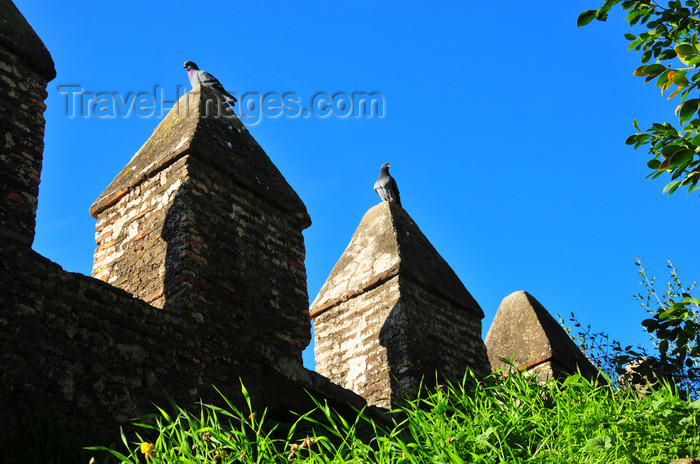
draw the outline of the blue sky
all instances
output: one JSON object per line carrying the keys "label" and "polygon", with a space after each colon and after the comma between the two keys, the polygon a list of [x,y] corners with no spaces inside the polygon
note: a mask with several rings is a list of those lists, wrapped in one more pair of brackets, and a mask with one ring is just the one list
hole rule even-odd
{"label": "blue sky", "polygon": [[[157,117],[67,118],[66,97],[57,87],[71,84],[93,93],[153,92],[156,85],[172,100],[179,86],[190,87],[182,63],[189,59],[217,77],[233,94],[295,92],[306,105],[316,93],[378,92],[385,101],[383,118],[297,117],[265,118],[248,128],[306,204],[314,224],[305,231],[309,296],[312,301],[366,211],[380,200],[371,189],[383,162],[390,162],[406,209],[484,309],[484,336],[502,299],[513,291],[527,290],[553,314],[574,312],[583,321],[629,344],[648,340],[640,325],[644,312],[632,295],[641,291],[633,257],[643,257],[652,274],[666,282],[666,260],[672,260],[684,281],[698,280],[698,195],[679,192],[670,197],[661,193],[666,181],[645,181],[647,155],[623,144],[636,117],[642,127],[672,119],[675,105],[631,73],[640,61],[622,36],[628,29],[620,12],[614,12],[607,22],[576,29],[576,18],[583,9],[597,8],[602,1],[526,2],[511,0],[499,2],[250,2],[111,2],[14,0],[54,57],[58,76],[49,86],[45,151],[34,249],[71,271],[91,274],[95,223],[87,209],[150,135],[159,121]],[[313,366],[312,353],[307,349],[305,364]]]}

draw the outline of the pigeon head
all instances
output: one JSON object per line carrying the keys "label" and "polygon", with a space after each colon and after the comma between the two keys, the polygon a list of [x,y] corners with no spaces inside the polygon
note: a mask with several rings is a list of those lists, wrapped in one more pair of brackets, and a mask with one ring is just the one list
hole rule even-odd
{"label": "pigeon head", "polygon": [[188,71],[195,70],[199,70],[199,69],[195,63],[191,61],[186,61],[184,64],[183,69],[187,69]]}
{"label": "pigeon head", "polygon": [[390,166],[390,164],[389,163],[383,163],[381,167],[381,171],[387,171],[387,173]]}

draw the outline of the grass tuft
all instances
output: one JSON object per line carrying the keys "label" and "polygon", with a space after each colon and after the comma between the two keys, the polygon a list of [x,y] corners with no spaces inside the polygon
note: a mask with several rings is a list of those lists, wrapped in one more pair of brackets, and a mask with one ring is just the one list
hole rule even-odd
{"label": "grass tuft", "polygon": [[313,410],[301,415],[291,424],[274,424],[250,411],[239,411],[228,400],[226,409],[204,404],[196,415],[179,408],[173,416],[163,411],[150,417],[155,425],[139,424],[157,437],[152,443],[137,435],[130,440],[123,436],[123,452],[106,447],[89,448],[107,451],[122,463],[289,463],[476,463],[519,462],[558,463],[562,461],[588,463],[667,463],[676,459],[700,456],[700,402],[683,400],[668,384],[641,397],[634,391],[616,389],[608,385],[598,385],[578,375],[570,376],[562,382],[539,383],[518,372],[508,376],[495,374],[482,381],[469,374],[460,385],[440,385],[419,395],[391,413],[395,420],[391,427],[379,425],[359,410],[354,417],[343,417],[319,400]]}

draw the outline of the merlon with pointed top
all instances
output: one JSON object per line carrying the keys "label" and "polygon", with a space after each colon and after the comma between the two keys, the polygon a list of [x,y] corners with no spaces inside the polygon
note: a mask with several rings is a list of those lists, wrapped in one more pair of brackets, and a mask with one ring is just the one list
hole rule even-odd
{"label": "merlon with pointed top", "polygon": [[1,0],[0,5],[0,21],[2,25],[0,29],[0,46],[5,47],[15,56],[29,65],[47,82],[53,80],[56,76],[54,62],[45,45],[11,0]]}
{"label": "merlon with pointed top", "polygon": [[26,246],[31,246],[34,240],[40,178],[43,158],[45,120],[44,115],[47,83],[56,76],[53,60],[41,40],[16,7],[10,0],[0,0],[0,110],[2,137],[0,148],[0,243],[6,244],[8,240]]}
{"label": "merlon with pointed top", "polygon": [[212,89],[197,87],[182,97],[155,129],[152,135],[93,204],[89,212],[98,219],[93,276],[125,290],[152,305],[166,311],[185,315],[231,345],[227,350],[244,358],[264,357],[273,363],[286,358],[301,366],[301,353],[310,341],[303,230],[311,223],[306,207],[267,155],[219,95]]}
{"label": "merlon with pointed top", "polygon": [[451,301],[456,307],[481,319],[485,316],[481,308],[449,265],[435,249],[406,211],[398,205],[383,201],[369,210],[362,219],[352,238],[350,243],[334,267],[311,307],[311,316],[315,317],[334,306],[381,284],[398,275],[410,279],[434,293]]}
{"label": "merlon with pointed top", "polygon": [[496,370],[503,367],[500,357],[513,361],[520,370],[535,372],[541,378],[559,378],[574,373],[579,369],[583,375],[593,378],[597,375],[597,370],[574,343],[566,332],[540,303],[531,295],[524,291],[517,291],[504,298],[498,310],[485,340],[492,369]]}
{"label": "merlon with pointed top", "polygon": [[232,176],[236,183],[260,195],[279,207],[297,216],[304,226],[308,227],[311,221],[304,204],[250,133],[215,91],[199,86],[182,96],[171,110],[156,128],[151,136],[98,198],[90,208],[91,215],[95,217],[146,179],[154,176],[184,156],[188,155],[200,158]]}
{"label": "merlon with pointed top", "polygon": [[434,248],[405,210],[396,204],[383,202],[368,210],[349,243],[309,310],[314,323],[317,371],[334,382],[363,396],[370,404],[387,407],[394,405],[407,393],[415,393],[423,375],[427,383],[435,381],[435,374],[459,382],[468,366],[480,375],[489,372],[486,350],[481,339],[481,322],[483,311],[450,267]]}

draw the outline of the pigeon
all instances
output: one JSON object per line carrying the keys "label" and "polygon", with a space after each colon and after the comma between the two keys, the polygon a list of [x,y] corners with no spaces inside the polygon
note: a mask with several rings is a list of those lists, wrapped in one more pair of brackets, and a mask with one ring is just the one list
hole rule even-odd
{"label": "pigeon", "polygon": [[395,179],[389,174],[389,169],[390,165],[388,163],[384,163],[381,167],[379,176],[374,185],[374,190],[384,202],[385,201],[395,203],[401,206],[400,195]]}
{"label": "pigeon", "polygon": [[207,72],[199,70],[198,66],[193,61],[185,61],[183,68],[187,70],[189,80],[193,88],[199,85],[210,88],[214,90],[224,97],[225,101],[233,107],[235,106],[237,99],[227,92],[219,81],[219,80]]}

